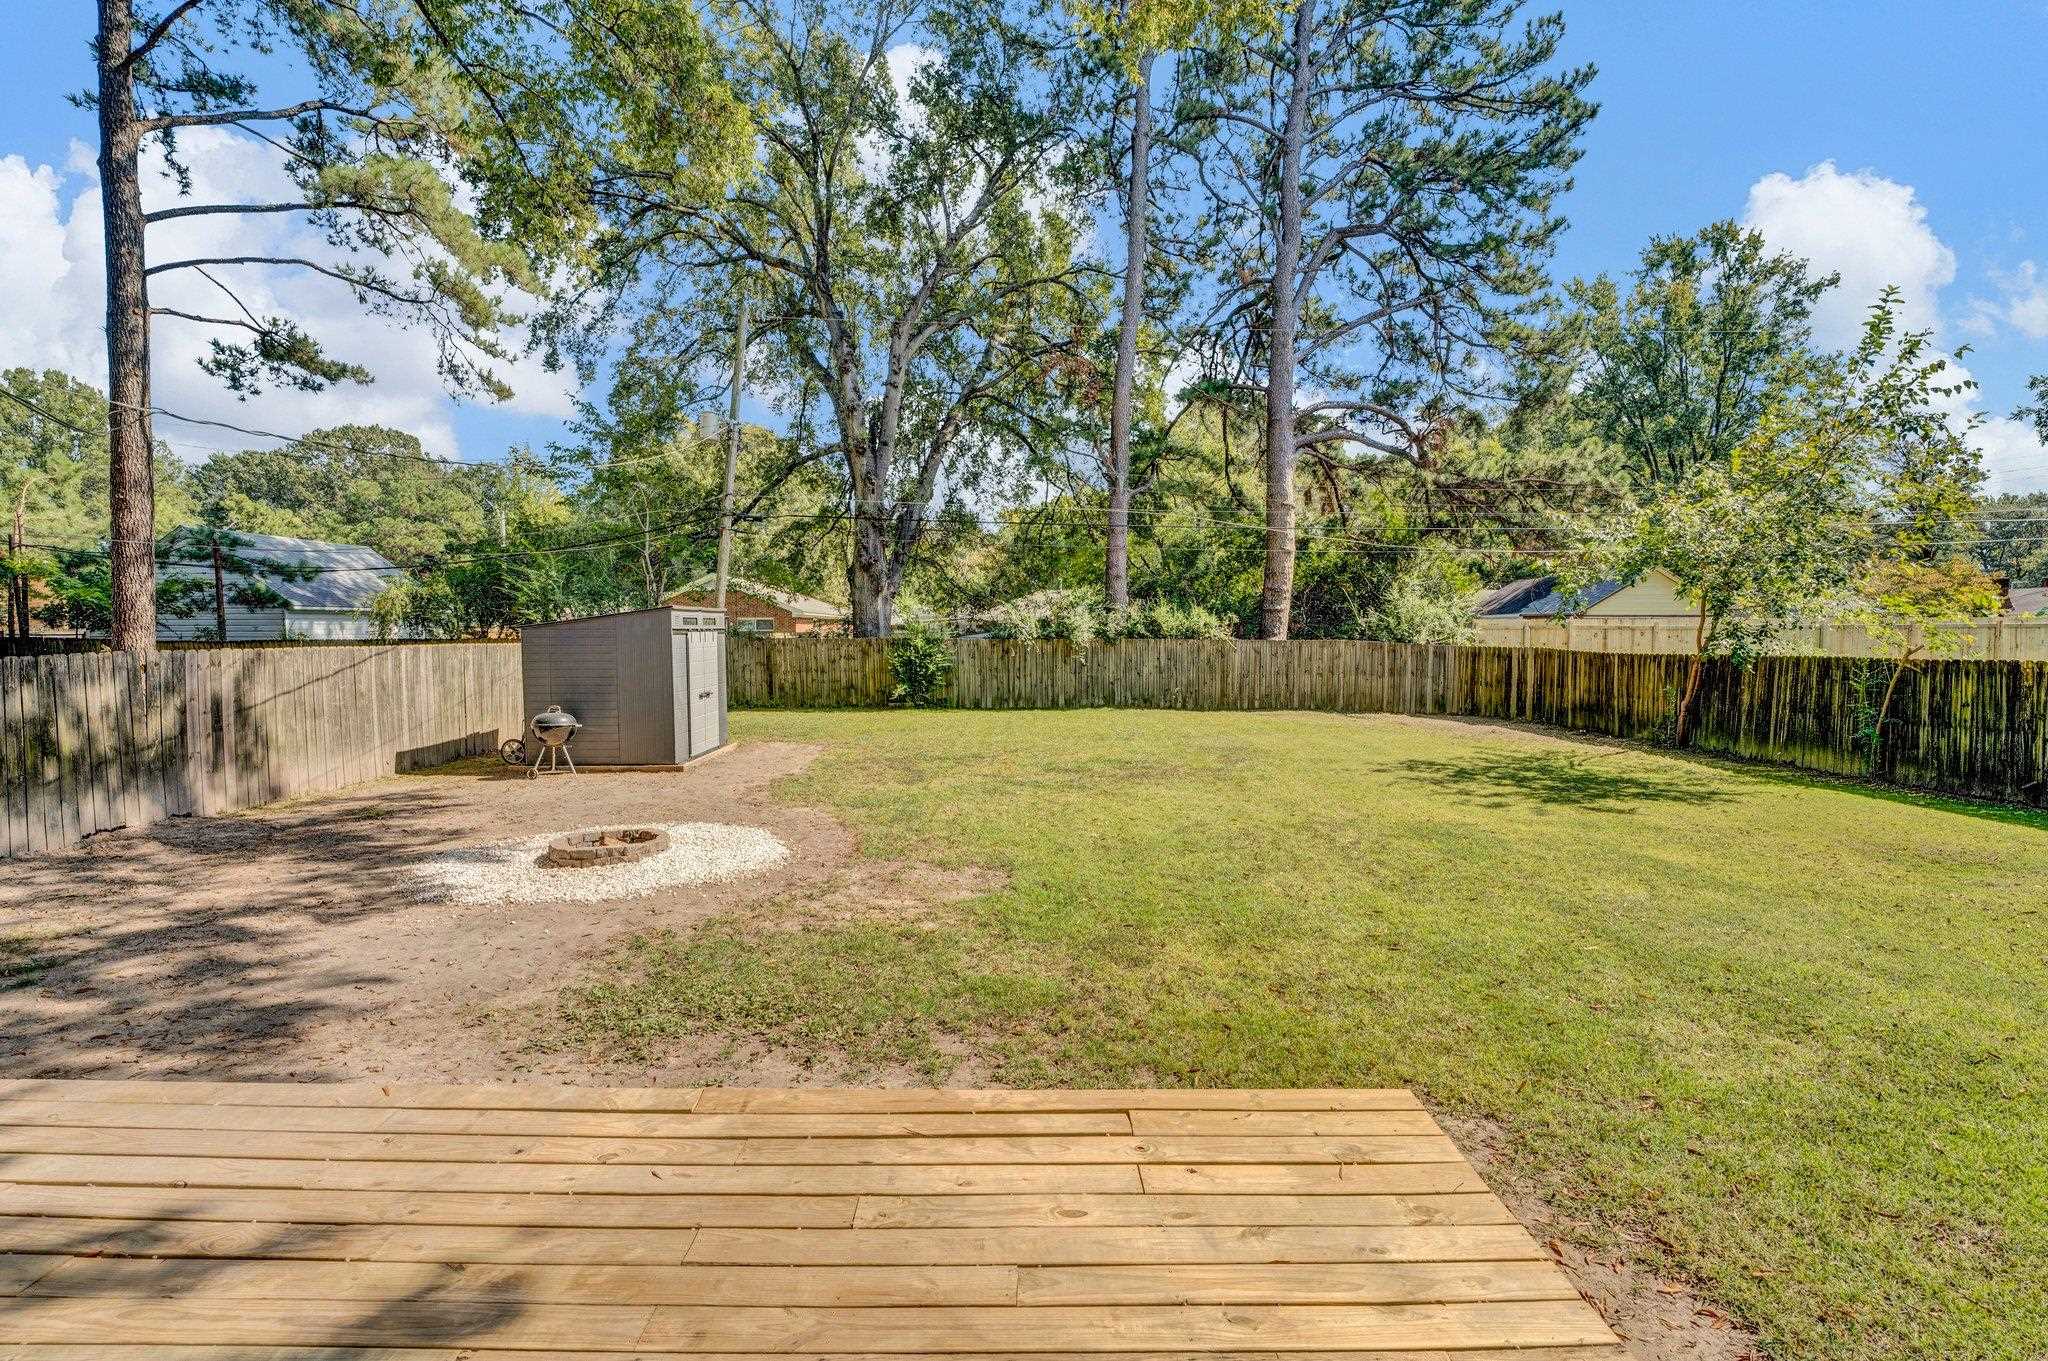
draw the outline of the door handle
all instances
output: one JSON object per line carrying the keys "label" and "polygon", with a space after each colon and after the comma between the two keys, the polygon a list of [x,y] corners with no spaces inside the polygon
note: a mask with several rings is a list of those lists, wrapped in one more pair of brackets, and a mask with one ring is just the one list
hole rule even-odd
{"label": "door handle", "polygon": [[711,690],[705,690],[698,693],[697,697],[704,699],[712,698],[715,692]]}

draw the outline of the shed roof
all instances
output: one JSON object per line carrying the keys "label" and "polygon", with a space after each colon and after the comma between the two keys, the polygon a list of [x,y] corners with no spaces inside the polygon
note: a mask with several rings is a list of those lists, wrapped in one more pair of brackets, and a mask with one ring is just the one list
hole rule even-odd
{"label": "shed roof", "polygon": [[[377,593],[403,576],[405,572],[369,546],[236,531],[236,555],[313,568],[313,574],[297,581],[264,571],[256,576],[285,600],[288,609],[348,611],[365,611]],[[160,570],[164,575],[211,578],[210,569],[203,565],[182,563],[165,565]]]}

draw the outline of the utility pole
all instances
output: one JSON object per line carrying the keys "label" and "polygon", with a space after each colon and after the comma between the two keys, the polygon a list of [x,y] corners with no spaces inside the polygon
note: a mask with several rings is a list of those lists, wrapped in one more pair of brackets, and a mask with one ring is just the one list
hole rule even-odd
{"label": "utility pole", "polygon": [[722,611],[726,608],[732,543],[735,488],[741,436],[740,416],[748,322],[747,303],[743,294],[737,305],[728,412],[727,444],[721,503],[716,569],[716,607]]}
{"label": "utility pole", "polygon": [[34,477],[29,473],[24,478],[16,496],[8,544],[10,564],[13,571],[8,583],[8,626],[10,635],[26,641],[29,634],[29,588],[24,554],[25,532],[25,508]]}

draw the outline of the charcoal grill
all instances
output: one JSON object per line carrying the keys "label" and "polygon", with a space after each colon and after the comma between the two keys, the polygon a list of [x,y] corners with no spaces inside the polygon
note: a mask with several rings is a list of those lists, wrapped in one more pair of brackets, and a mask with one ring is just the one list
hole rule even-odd
{"label": "charcoal grill", "polygon": [[560,705],[552,705],[535,716],[530,725],[536,744],[533,761],[528,770],[529,779],[543,774],[543,759],[546,773],[561,773],[561,762],[567,761],[567,773],[577,774],[573,758],[568,749],[571,740],[582,725],[573,714],[564,711]]}

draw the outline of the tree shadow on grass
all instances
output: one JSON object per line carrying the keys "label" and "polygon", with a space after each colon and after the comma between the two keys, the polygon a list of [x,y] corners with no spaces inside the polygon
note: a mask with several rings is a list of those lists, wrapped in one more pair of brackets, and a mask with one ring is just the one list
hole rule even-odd
{"label": "tree shadow on grass", "polygon": [[1573,751],[1494,749],[1481,748],[1455,759],[1412,759],[1386,767],[1401,778],[1429,784],[1451,797],[1491,807],[1543,805],[1613,813],[1630,813],[1647,804],[1702,806],[1730,802],[1735,796],[1676,769],[1668,773],[1611,764],[1621,752],[1590,754]]}

